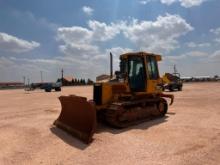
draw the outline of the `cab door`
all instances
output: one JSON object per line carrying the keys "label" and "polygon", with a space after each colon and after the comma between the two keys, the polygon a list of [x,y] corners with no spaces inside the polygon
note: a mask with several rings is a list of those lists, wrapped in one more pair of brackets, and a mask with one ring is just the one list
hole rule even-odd
{"label": "cab door", "polygon": [[146,64],[148,76],[147,84],[148,82],[147,91],[147,92],[151,93],[155,93],[157,90],[157,86],[159,77],[159,73],[158,68],[157,61],[155,56],[146,56]]}
{"label": "cab door", "polygon": [[145,92],[146,90],[146,75],[144,62],[144,58],[140,56],[133,56],[128,58],[128,80],[131,92]]}

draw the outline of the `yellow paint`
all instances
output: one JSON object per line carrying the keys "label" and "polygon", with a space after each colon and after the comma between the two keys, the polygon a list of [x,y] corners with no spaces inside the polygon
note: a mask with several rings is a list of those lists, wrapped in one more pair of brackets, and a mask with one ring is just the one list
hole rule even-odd
{"label": "yellow paint", "polygon": [[163,83],[167,84],[171,82],[170,81],[165,74],[164,76],[163,74],[162,81],[163,79]]}
{"label": "yellow paint", "polygon": [[[112,90],[112,86],[115,85],[125,85],[127,91],[126,95],[132,95],[129,88],[128,80],[127,77],[124,83],[116,82],[105,82],[101,83],[102,85],[102,105],[98,106],[97,107],[98,111],[100,109],[105,109],[115,98],[117,99],[118,94],[113,94]],[[158,88],[158,84],[162,82],[162,80],[160,77],[156,80],[150,80],[148,76],[146,79],[146,87],[145,92],[137,92],[136,95],[146,94],[150,94],[155,95],[153,94],[161,93],[161,89]],[[121,55],[120,58],[125,59],[126,59],[130,56],[140,56],[144,57],[149,56],[155,56],[156,60],[159,61],[162,59],[160,55],[156,55],[151,53],[140,52],[138,53],[129,53]],[[147,67],[147,62],[145,57],[144,60],[146,71],[147,76],[149,75]]]}
{"label": "yellow paint", "polygon": [[102,86],[102,104],[106,104],[110,102],[108,101],[111,101],[112,97],[112,89],[110,83],[103,83]]}

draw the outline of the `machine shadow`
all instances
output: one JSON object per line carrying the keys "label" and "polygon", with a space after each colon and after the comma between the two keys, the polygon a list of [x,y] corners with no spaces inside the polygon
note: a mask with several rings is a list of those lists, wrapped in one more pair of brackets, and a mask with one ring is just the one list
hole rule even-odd
{"label": "machine shadow", "polygon": [[175,115],[177,113],[171,112],[167,112],[168,115]]}
{"label": "machine shadow", "polygon": [[[161,118],[154,119],[152,120],[148,120],[145,122],[140,123],[136,125],[121,129],[115,128],[112,127],[107,124],[102,122],[98,122],[97,129],[95,133],[96,134],[98,134],[104,132],[108,132],[114,134],[119,134],[130,130],[137,129],[146,130],[149,128],[160,124],[166,122],[169,117],[168,115]],[[79,149],[82,150],[86,149],[91,143],[90,144],[86,144],[79,140],[75,137],[67,133],[61,129],[54,126],[53,125],[50,129],[50,131],[62,140],[62,141],[71,146]],[[173,115],[176,113],[172,114]],[[93,140],[95,140],[94,138]]]}
{"label": "machine shadow", "polygon": [[181,91],[175,90],[171,91],[167,90],[163,92],[170,93],[180,92]]}
{"label": "machine shadow", "polygon": [[79,149],[82,150],[86,149],[89,145],[90,144],[86,144],[79,140],[73,136],[67,133],[61,129],[54,126],[53,125],[50,129],[50,131],[62,140],[62,141],[71,146]]}
{"label": "machine shadow", "polygon": [[103,132],[109,132],[113,134],[117,134],[125,132],[130,130],[137,129],[145,130],[151,127],[158,125],[162,123],[167,122],[167,119],[170,117],[168,116],[163,116],[165,117],[149,120],[148,120],[145,122],[143,122],[133,126],[131,126],[127,128],[117,129],[119,128],[113,128],[107,124],[105,123],[98,123],[97,131],[96,132],[97,134]]}

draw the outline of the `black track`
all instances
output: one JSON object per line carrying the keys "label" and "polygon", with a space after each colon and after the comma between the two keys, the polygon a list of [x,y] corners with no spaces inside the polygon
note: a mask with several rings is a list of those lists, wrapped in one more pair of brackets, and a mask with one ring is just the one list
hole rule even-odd
{"label": "black track", "polygon": [[137,101],[122,102],[112,103],[109,107],[109,108],[105,110],[103,114],[106,122],[112,126],[119,128],[123,128],[140,123],[152,119],[160,117],[162,117],[166,114],[168,106],[166,100],[162,98],[160,98],[160,99],[152,101],[147,100]]}

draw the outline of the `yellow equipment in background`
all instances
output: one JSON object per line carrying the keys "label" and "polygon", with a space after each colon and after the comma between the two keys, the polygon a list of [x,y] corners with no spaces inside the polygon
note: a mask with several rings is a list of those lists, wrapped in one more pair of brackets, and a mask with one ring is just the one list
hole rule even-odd
{"label": "yellow equipment in background", "polygon": [[92,137],[96,130],[97,120],[105,122],[114,127],[121,128],[127,127],[153,118],[164,116],[168,109],[167,101],[163,98],[170,98],[172,104],[174,99],[173,95],[163,94],[161,85],[162,81],[159,75],[158,65],[157,62],[161,60],[161,56],[155,54],[143,52],[136,52],[134,53],[128,53],[120,55],[120,71],[116,71],[113,79],[112,62],[112,54],[110,53],[111,60],[110,78],[108,82],[98,82],[94,84],[93,93],[93,101],[88,101],[83,97],[72,95],[59,97],[62,108],[60,115],[54,123],[56,126],[63,129],[87,143],[92,142]]}
{"label": "yellow equipment in background", "polygon": [[162,78],[164,84],[167,84],[171,82],[168,78],[167,73],[165,73]]}
{"label": "yellow equipment in background", "polygon": [[163,86],[163,91],[167,89],[170,91],[179,90],[177,91],[182,91],[183,83],[180,77],[180,75],[181,74],[177,73],[174,72],[173,74],[167,73],[164,74],[162,78],[163,84],[162,82]]}

